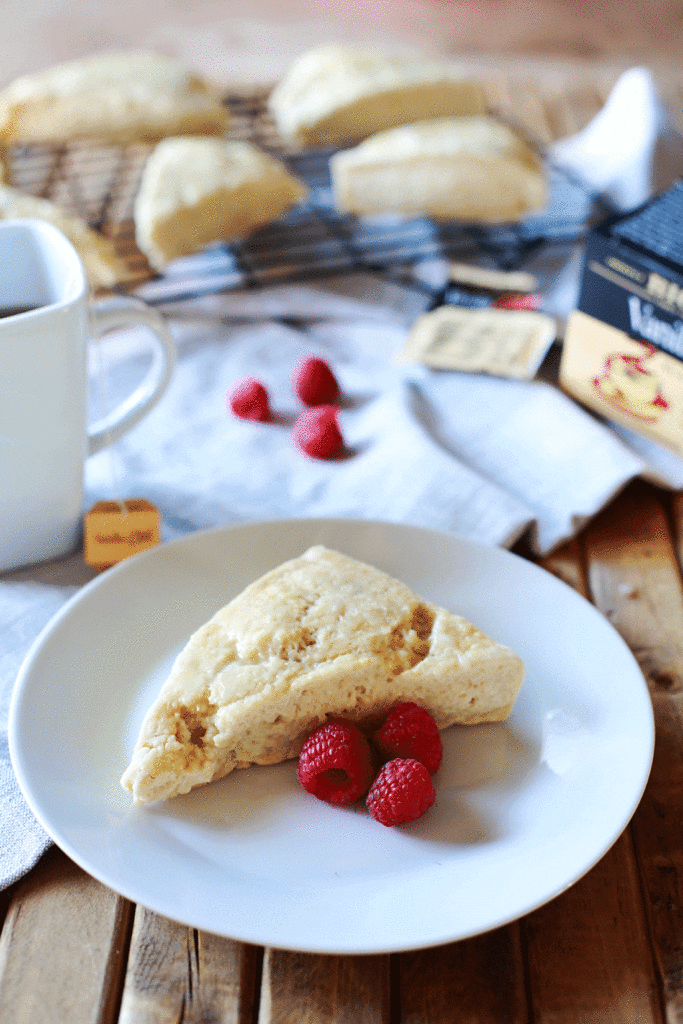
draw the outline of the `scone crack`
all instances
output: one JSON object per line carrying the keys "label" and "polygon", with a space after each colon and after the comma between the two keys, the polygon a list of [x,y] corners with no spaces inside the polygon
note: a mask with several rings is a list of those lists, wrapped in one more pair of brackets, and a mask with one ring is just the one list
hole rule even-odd
{"label": "scone crack", "polygon": [[179,743],[201,748],[214,737],[216,732],[215,723],[216,705],[210,702],[207,697],[203,702],[197,702],[194,707],[180,706],[175,713],[177,721],[175,732],[175,737]]}
{"label": "scone crack", "polygon": [[279,654],[280,659],[284,661],[302,662],[305,652],[316,644],[316,635],[313,631],[303,625],[302,628],[295,634],[287,638],[282,644]]}

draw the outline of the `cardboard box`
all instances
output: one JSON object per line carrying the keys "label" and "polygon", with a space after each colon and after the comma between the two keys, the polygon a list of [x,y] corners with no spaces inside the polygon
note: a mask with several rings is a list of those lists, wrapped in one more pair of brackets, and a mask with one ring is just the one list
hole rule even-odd
{"label": "cardboard box", "polygon": [[560,367],[560,384],[567,392],[603,416],[644,435],[683,455],[683,181],[634,212],[609,219],[588,234],[578,308],[568,319]]}

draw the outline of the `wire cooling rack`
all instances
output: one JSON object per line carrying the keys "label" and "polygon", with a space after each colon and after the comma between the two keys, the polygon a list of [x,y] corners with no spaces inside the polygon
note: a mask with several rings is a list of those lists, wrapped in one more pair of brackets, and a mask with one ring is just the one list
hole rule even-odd
{"label": "wire cooling rack", "polygon": [[89,225],[109,237],[131,273],[127,288],[151,303],[177,301],[219,291],[363,270],[396,279],[417,262],[436,257],[474,262],[485,260],[503,269],[517,269],[545,246],[572,245],[582,238],[592,223],[611,211],[598,194],[558,167],[547,164],[551,196],[546,212],[515,224],[488,226],[454,223],[435,223],[426,218],[404,219],[385,217],[365,220],[340,214],[334,207],[329,174],[329,159],[333,151],[294,151],[279,137],[266,108],[267,90],[225,96],[225,102],[232,114],[234,137],[252,142],[278,157],[310,187],[310,201],[239,243],[212,247],[197,255],[176,261],[163,276],[156,275],[135,245],[133,203],[151,145],[138,144],[122,147],[79,142],[63,147],[21,147],[7,152],[13,184],[26,192],[45,197],[80,215]]}

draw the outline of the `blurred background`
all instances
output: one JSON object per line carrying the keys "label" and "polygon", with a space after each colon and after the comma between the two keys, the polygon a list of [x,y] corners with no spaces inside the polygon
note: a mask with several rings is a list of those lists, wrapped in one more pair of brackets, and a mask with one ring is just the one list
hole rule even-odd
{"label": "blurred background", "polygon": [[94,51],[149,47],[184,59],[222,82],[261,82],[275,80],[297,54],[318,43],[332,40],[370,43],[401,52],[421,52],[483,58],[494,64],[503,56],[542,65],[546,61],[566,61],[578,68],[597,63],[622,67],[639,62],[678,72],[683,54],[683,3],[672,0],[362,0],[182,0],[116,0],[108,5],[99,0],[1,0],[0,79],[3,85],[19,74]]}

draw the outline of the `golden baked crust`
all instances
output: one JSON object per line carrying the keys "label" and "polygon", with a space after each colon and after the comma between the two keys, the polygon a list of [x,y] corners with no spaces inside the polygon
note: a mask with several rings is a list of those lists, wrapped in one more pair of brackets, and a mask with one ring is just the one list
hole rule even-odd
{"label": "golden baked crust", "polygon": [[411,216],[427,215],[435,219],[460,220],[495,223],[515,220],[546,206],[548,191],[543,165],[533,149],[508,126],[489,116],[432,119],[392,129],[373,136],[354,148],[335,154],[329,162],[336,205],[343,212],[361,215],[396,212]]}
{"label": "golden baked crust", "polygon": [[519,657],[460,617],[420,599],[405,585],[369,565],[318,545],[252,583],[190,638],[144,720],[130,765],[120,780],[138,804],[168,798],[252,764],[272,764],[297,756],[305,736],[330,715],[342,716],[369,726],[398,701],[413,700],[429,711],[441,729],[455,723],[470,724],[503,720],[510,714],[523,680],[524,668]]}
{"label": "golden baked crust", "polygon": [[195,252],[205,245],[222,240],[228,241],[244,237],[256,229],[275,220],[287,210],[308,197],[308,188],[290,173],[282,162],[246,142],[194,137],[168,138],[158,144],[146,164],[134,208],[137,244],[155,270],[162,270],[172,259]]}
{"label": "golden baked crust", "polygon": [[96,138],[115,143],[157,140],[165,136],[190,133],[222,134],[228,125],[229,117],[216,88],[171,58],[151,53],[115,53],[98,55],[62,64],[16,79],[0,93],[0,141],[13,144],[63,143],[82,138]]}
{"label": "golden baked crust", "polygon": [[10,186],[0,184],[0,220],[13,220],[23,218],[31,218],[47,221],[59,229],[69,240],[79,254],[87,275],[94,289],[106,289],[130,279],[132,275],[124,261],[119,258],[111,241],[91,228],[79,217],[63,209],[58,205],[46,199],[30,195]]}
{"label": "golden baked crust", "polygon": [[482,114],[487,108],[484,87],[447,63],[402,57],[333,44],[318,47],[306,53],[296,61],[270,95],[268,106],[282,137],[308,147],[352,145],[373,134],[395,126],[430,117]]}

